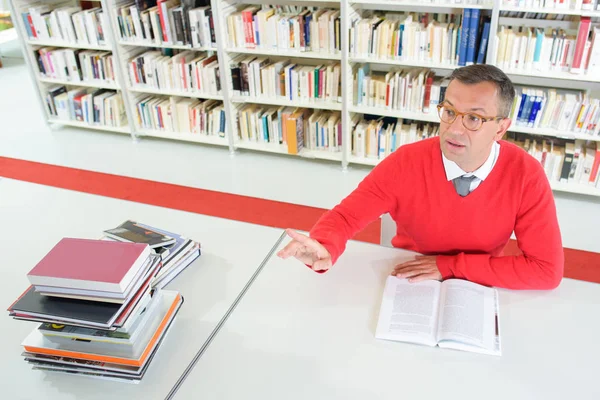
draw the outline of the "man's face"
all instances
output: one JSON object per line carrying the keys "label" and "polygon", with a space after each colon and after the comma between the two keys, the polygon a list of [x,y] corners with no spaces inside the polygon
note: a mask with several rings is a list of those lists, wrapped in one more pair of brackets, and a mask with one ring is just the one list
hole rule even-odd
{"label": "man's face", "polygon": [[[480,129],[476,131],[471,131],[465,128],[460,114],[451,125],[440,120],[440,139],[441,149],[446,158],[456,163],[467,172],[471,172],[477,169],[487,160],[494,142],[500,140],[510,125],[510,119],[505,119],[498,121],[491,121],[483,123]],[[498,95],[496,86],[490,82],[483,82],[476,84],[468,85],[454,79],[449,85],[446,91],[444,105],[448,105],[459,112],[479,114],[484,117],[498,117]]]}

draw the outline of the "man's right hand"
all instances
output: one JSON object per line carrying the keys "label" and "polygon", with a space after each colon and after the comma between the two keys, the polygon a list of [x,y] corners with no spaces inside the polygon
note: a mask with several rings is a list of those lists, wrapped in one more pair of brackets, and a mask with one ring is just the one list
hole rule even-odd
{"label": "man's right hand", "polygon": [[293,240],[285,246],[282,250],[277,253],[279,257],[286,259],[292,256],[294,257],[303,263],[312,267],[314,271],[328,270],[332,265],[331,255],[325,247],[314,239],[290,229],[286,229],[286,232]]}

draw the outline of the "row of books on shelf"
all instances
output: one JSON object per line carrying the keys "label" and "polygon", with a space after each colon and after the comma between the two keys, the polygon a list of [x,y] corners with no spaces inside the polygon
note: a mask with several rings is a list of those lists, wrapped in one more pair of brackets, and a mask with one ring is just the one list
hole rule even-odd
{"label": "row of books on shelf", "polygon": [[52,40],[91,45],[101,45],[109,42],[109,31],[105,13],[100,6],[82,10],[81,6],[74,6],[69,2],[56,4],[39,3],[34,6],[21,9],[21,16],[29,39],[36,40]]}
{"label": "row of books on shelf", "polygon": [[341,150],[342,133],[341,116],[339,112],[324,111],[290,107],[266,107],[254,105],[246,105],[238,110],[238,136],[243,141],[280,144],[287,145],[287,151],[291,154],[298,154],[302,149],[337,152]]}
{"label": "row of books on shelf", "polygon": [[[509,116],[513,121],[513,127],[552,129],[569,134],[585,134],[595,136],[600,135],[600,99],[593,98],[582,91],[574,90],[517,86],[514,100]],[[354,90],[354,104],[388,110],[420,112],[425,114],[437,112],[434,107],[443,100],[449,80],[442,77],[436,77],[431,70],[423,68],[413,68],[394,70],[387,72],[371,71],[368,63],[355,69]]]}
{"label": "row of books on shelf", "polygon": [[113,90],[80,88],[69,90],[64,86],[56,86],[48,89],[46,96],[46,102],[50,115],[61,120],[81,121],[85,123],[115,127],[120,127],[126,124],[126,116],[122,93]]}
{"label": "row of books on shelf", "polygon": [[133,85],[142,85],[149,88],[158,89],[174,90],[193,93],[193,92],[206,94],[217,95],[221,93],[221,86],[220,73],[217,56],[209,53],[186,50],[181,52],[165,50],[160,51],[156,50],[143,53],[129,60],[129,76]]}
{"label": "row of books on shelf", "polygon": [[193,47],[216,47],[215,23],[209,1],[199,0],[185,0],[181,1],[173,0],[137,0],[133,2],[125,0],[118,2],[115,10],[120,36],[122,40],[141,43],[158,44],[187,45]]}
{"label": "row of books on shelf", "polygon": [[323,8],[279,5],[263,5],[261,6],[248,6],[239,10],[233,10],[227,17],[228,45],[234,48],[253,48],[322,52],[333,54],[341,52],[341,43],[340,10]]}
{"label": "row of books on shelf", "polygon": [[354,94],[354,105],[365,106],[391,110],[401,110],[428,113],[432,110],[436,112],[435,107],[444,96],[449,80],[436,76],[432,70],[425,68],[393,69],[389,72],[371,71],[370,64],[363,64],[355,69],[353,90]]}
{"label": "row of books on shelf", "polygon": [[[501,4],[502,6],[509,7],[526,8],[558,10],[574,10],[591,11],[597,9],[599,4],[598,0],[503,0]],[[540,13],[544,12],[540,9]]]}
{"label": "row of books on shelf", "polygon": [[43,47],[35,52],[41,77],[66,80],[74,83],[96,81],[111,82],[115,82],[115,72],[113,55],[109,52],[84,50],[65,49],[50,47]]}
{"label": "row of books on shelf", "polygon": [[336,102],[341,102],[341,65],[337,63],[327,63],[316,65],[306,65],[294,63],[289,60],[279,61],[275,60],[271,61],[268,57],[259,57],[243,55],[236,58],[231,62],[231,67],[233,94],[255,97],[264,96],[273,98],[280,97],[290,100]]}
{"label": "row of books on shelf", "polygon": [[490,28],[490,22],[488,17],[482,17],[479,9],[473,9],[465,8],[462,15],[456,14],[406,13],[383,13],[377,12],[373,15],[352,19],[350,23],[349,50],[351,56],[360,57],[375,57],[379,59],[393,59],[407,61],[419,61],[462,66],[478,63],[484,63],[486,54]]}
{"label": "row of books on shelf", "polygon": [[581,17],[578,32],[571,32],[565,29],[500,26],[496,36],[498,44],[496,58],[497,65],[504,70],[546,71],[569,72],[575,74],[586,74],[595,76],[600,70],[600,29],[596,27],[591,27],[591,19],[587,17]]}
{"label": "row of books on shelf", "polygon": [[8,309],[10,315],[15,319],[41,323],[22,341],[24,358],[34,369],[136,383],[141,381],[183,302],[182,294],[162,288],[200,256],[200,244],[180,235],[128,220],[117,227],[104,232],[105,236],[100,239],[62,238],[27,274],[30,285],[25,291]]}
{"label": "row of books on shelf", "polygon": [[149,96],[138,101],[136,105],[136,117],[138,126],[144,129],[176,133],[189,133],[224,137],[226,130],[225,110],[221,101],[192,99],[186,98]]}
{"label": "row of books on shelf", "polygon": [[600,134],[600,99],[591,98],[581,91],[575,91],[551,89],[527,88],[516,87],[516,94],[510,116],[516,126],[535,128],[548,128],[569,134],[584,134],[596,136]]}
{"label": "row of books on shelf", "polygon": [[587,142],[580,140],[576,140],[573,142],[560,143],[555,140],[533,139],[522,135],[514,135],[507,138],[507,140],[512,142],[523,148],[531,155],[539,161],[543,166],[547,176],[551,182],[557,182],[577,184],[600,188],[600,148],[596,142]]}
{"label": "row of books on shelf", "polygon": [[352,128],[351,143],[352,155],[361,158],[365,157],[375,159],[382,159],[389,155],[401,146],[439,135],[439,125],[430,123],[422,123],[414,121],[391,118],[378,118],[371,116],[367,119],[362,117],[356,116],[352,122],[353,130]]}

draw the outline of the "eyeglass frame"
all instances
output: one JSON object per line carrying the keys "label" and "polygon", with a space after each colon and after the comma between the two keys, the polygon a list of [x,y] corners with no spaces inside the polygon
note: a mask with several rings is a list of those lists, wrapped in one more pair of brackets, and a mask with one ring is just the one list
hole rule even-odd
{"label": "eyeglass frame", "polygon": [[[463,126],[466,129],[473,132],[479,131],[483,126],[483,124],[487,122],[496,120],[497,121],[504,119],[508,117],[495,116],[497,117],[485,117],[477,113],[471,112],[460,112],[450,105],[445,104],[445,102],[441,102],[443,103],[437,105],[438,113],[438,117],[439,115],[441,121],[450,124],[454,123],[459,116],[461,117],[461,122]],[[464,115],[474,115],[480,118],[482,122],[479,128],[473,130],[464,125]],[[453,109],[455,113],[455,116],[452,122],[447,122],[442,119],[440,112],[443,107],[445,107]]]}

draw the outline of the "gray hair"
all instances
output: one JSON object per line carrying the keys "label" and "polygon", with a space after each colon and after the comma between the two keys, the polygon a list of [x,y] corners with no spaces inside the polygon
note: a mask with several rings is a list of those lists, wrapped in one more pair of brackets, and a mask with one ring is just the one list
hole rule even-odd
{"label": "gray hair", "polygon": [[515,90],[513,84],[506,74],[500,69],[492,65],[482,64],[475,64],[469,66],[458,68],[453,71],[449,78],[451,83],[455,78],[462,83],[469,85],[484,82],[492,82],[497,87],[499,96],[498,111],[498,116],[508,117],[512,107],[515,94]]}

